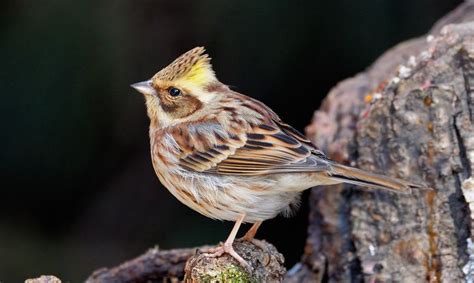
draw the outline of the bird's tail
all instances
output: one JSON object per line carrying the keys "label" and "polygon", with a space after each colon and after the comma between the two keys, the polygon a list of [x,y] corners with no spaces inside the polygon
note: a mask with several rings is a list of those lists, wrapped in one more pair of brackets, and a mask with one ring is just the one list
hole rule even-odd
{"label": "bird's tail", "polygon": [[329,177],[333,180],[356,185],[389,190],[397,192],[405,193],[409,193],[411,189],[415,189],[422,188],[422,186],[418,185],[399,179],[389,177],[381,175],[370,173],[359,169],[346,166],[338,164],[332,164],[332,169],[329,173]]}

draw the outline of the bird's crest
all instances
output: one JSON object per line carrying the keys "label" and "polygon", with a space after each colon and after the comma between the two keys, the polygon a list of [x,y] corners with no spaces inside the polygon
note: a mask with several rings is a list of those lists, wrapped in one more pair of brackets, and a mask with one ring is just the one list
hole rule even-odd
{"label": "bird's crest", "polygon": [[185,81],[196,85],[203,86],[213,82],[217,80],[214,72],[210,63],[210,57],[205,52],[204,47],[195,47],[195,48],[183,54],[166,67],[157,73],[151,80],[174,81]]}

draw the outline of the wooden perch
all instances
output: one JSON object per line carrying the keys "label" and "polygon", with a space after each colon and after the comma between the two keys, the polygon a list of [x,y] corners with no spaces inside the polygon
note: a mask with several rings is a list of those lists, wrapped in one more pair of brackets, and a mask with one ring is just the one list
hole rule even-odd
{"label": "wooden perch", "polygon": [[171,282],[184,277],[184,268],[187,260],[196,253],[197,248],[191,249],[176,249],[168,251],[161,251],[157,248],[152,248],[142,255],[136,258],[126,262],[116,267],[108,269],[107,268],[103,268],[96,271],[86,280],[87,283],[110,282],[138,282],[159,281],[163,281],[167,280]]}
{"label": "wooden perch", "polygon": [[236,252],[244,258],[253,269],[249,272],[243,269],[233,257],[227,255],[217,258],[208,257],[204,254],[198,254],[189,259],[186,265],[185,272],[185,282],[196,282],[279,282],[283,280],[286,270],[283,265],[284,261],[283,255],[278,252],[274,246],[264,241],[261,241],[262,247],[258,247],[251,243],[243,240],[239,240],[233,244]]}
{"label": "wooden perch", "polygon": [[283,265],[284,259],[274,246],[262,240],[262,247],[258,247],[251,243],[245,241],[237,240],[234,244],[235,250],[251,265],[252,270],[248,271],[241,267],[237,261],[227,254],[217,258],[208,256],[202,252],[210,247],[205,247],[190,249],[179,249],[167,251],[159,251],[158,248],[154,248],[137,258],[110,269],[100,269],[94,272],[85,282],[89,283],[110,282],[161,282],[166,281],[175,282],[183,279],[187,282],[226,282],[234,280],[236,282],[278,282],[282,280],[286,272]]}

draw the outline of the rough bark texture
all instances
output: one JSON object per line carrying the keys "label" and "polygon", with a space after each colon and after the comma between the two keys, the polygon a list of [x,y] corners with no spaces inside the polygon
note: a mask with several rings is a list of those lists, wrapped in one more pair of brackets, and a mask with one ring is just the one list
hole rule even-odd
{"label": "rough bark texture", "polygon": [[108,269],[104,268],[95,271],[86,281],[88,283],[111,282],[151,282],[155,281],[174,282],[183,278],[185,264],[188,259],[196,253],[197,248],[191,249],[178,249],[167,251],[161,251],[157,248],[152,248],[142,255],[136,258],[126,262],[116,267]]}
{"label": "rough bark texture", "polygon": [[312,140],[333,158],[368,170],[427,184],[433,191],[418,191],[408,195],[399,195],[383,192],[367,192],[345,188],[317,188],[312,191],[309,234],[303,262],[288,272],[288,281],[315,281],[422,282],[458,282],[466,276],[463,272],[470,273],[466,240],[471,236],[469,212],[462,191],[469,191],[474,158],[474,131],[473,122],[474,104],[474,23],[453,25],[439,29],[446,23],[473,20],[474,10],[472,2],[467,2],[436,24],[431,33],[435,35],[409,41],[399,45],[386,53],[365,72],[343,82],[331,91],[307,131]]}

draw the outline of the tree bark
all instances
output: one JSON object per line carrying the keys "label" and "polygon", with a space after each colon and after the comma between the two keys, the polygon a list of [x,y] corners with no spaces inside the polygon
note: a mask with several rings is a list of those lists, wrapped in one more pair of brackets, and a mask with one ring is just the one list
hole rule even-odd
{"label": "tree bark", "polygon": [[142,255],[136,258],[109,269],[105,268],[96,270],[86,281],[88,283],[111,282],[151,282],[155,281],[168,282],[175,282],[183,278],[185,265],[187,260],[194,255],[198,248],[190,249],[176,249],[168,251],[161,251],[157,248],[152,248]]}
{"label": "tree bark", "polygon": [[[437,23],[431,33],[440,35],[412,40],[399,45],[385,54],[365,72],[343,82],[330,92],[307,131],[314,142],[334,159],[366,169],[428,185],[434,191],[416,191],[408,195],[354,190],[349,186],[318,188],[312,190],[309,235],[303,263],[290,270],[288,277],[292,281],[369,282],[458,282],[464,279],[472,279],[472,262],[467,262],[470,255],[466,242],[471,236],[470,228],[472,219],[465,199],[473,187],[471,178],[474,159],[474,92],[474,22],[443,27]],[[439,22],[443,24],[473,19],[473,2],[467,2]]]}
{"label": "tree bark", "polygon": [[[463,280],[474,280],[474,246],[471,241],[471,206],[474,217],[474,182],[472,175],[474,154],[474,23],[446,25],[474,20],[474,2],[466,2],[438,22],[427,36],[411,40],[398,45],[383,55],[366,71],[342,82],[331,91],[307,128],[307,133],[319,147],[335,160],[371,171],[398,177],[429,186],[432,190],[421,190],[405,195],[379,191],[362,191],[349,186],[337,186],[313,188],[310,199],[311,208],[306,249],[301,262],[287,272],[285,282],[422,282],[457,282]],[[192,249],[164,251],[153,249],[140,257],[115,268],[96,271],[87,282],[146,282],[150,280],[200,280],[210,274],[224,274],[230,265],[237,266],[231,257],[210,259]],[[238,242],[235,249],[246,249],[245,256],[255,266],[254,273],[238,275],[255,280],[279,281],[283,277],[282,257],[270,244],[263,250],[250,244]],[[270,254],[270,261],[266,260],[265,253]]]}

